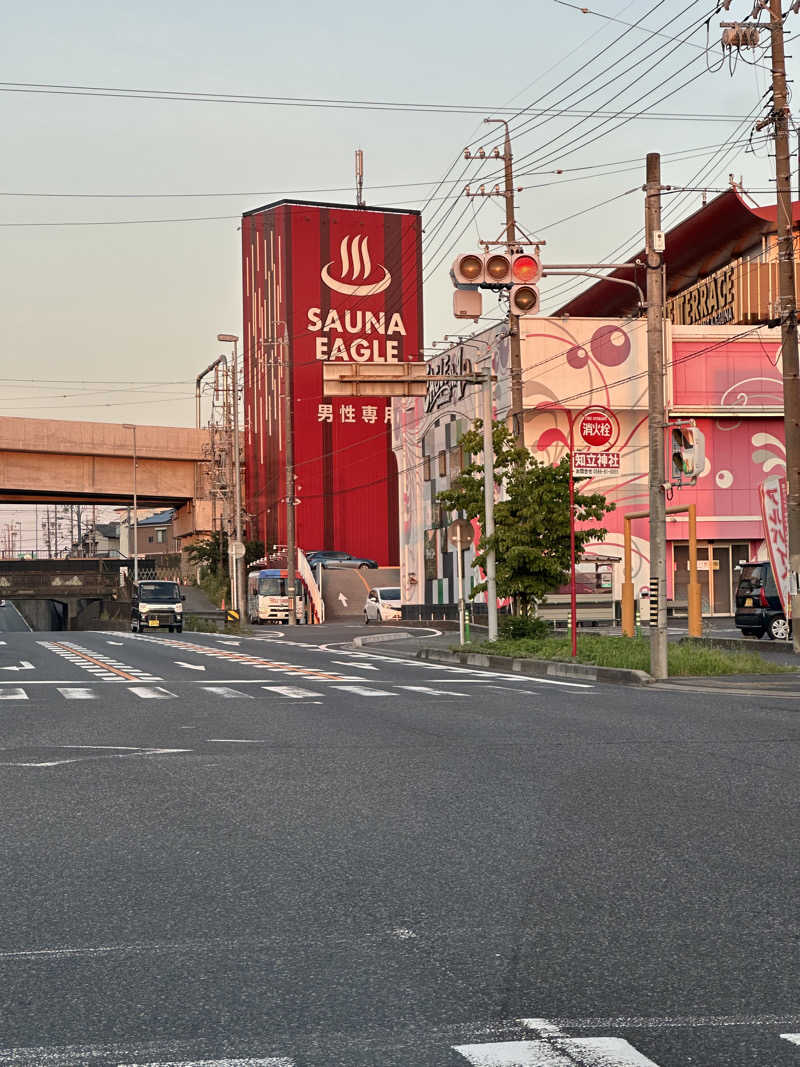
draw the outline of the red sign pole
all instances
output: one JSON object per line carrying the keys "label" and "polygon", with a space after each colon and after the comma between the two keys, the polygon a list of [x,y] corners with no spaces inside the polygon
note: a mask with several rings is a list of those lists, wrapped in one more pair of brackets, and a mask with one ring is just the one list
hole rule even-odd
{"label": "red sign pole", "polygon": [[575,418],[569,412],[569,441],[570,445],[569,468],[570,548],[570,585],[571,639],[571,658],[577,658],[577,614],[576,581],[575,523],[574,498],[573,456],[574,446],[574,426]]}

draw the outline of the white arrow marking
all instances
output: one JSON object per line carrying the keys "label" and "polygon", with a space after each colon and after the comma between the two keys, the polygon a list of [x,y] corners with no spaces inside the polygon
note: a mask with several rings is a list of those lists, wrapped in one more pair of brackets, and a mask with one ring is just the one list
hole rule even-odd
{"label": "white arrow marking", "polygon": [[8,666],[0,668],[5,670],[16,671],[32,669],[36,669],[33,664],[27,661],[20,661],[20,665]]}
{"label": "white arrow marking", "polygon": [[[365,662],[358,662],[358,669],[363,670],[373,670],[377,671],[379,668],[373,665],[364,663]],[[332,661],[333,664],[349,667],[353,666],[352,662],[346,661]]]}
{"label": "white arrow marking", "polygon": [[346,596],[341,592],[340,592],[338,596],[339,601],[343,604],[344,608],[348,606],[348,600]]}
{"label": "white arrow marking", "polygon": [[203,671],[207,670],[205,666],[178,661],[174,661],[177,665],[189,669]]}

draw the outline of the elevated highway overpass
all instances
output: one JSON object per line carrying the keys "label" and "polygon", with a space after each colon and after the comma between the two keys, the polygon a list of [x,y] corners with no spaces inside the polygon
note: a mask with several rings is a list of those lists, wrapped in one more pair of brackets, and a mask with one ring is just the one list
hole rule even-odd
{"label": "elevated highway overpass", "polygon": [[[0,503],[30,504],[43,503],[93,503],[125,506],[132,503],[134,431],[120,424],[5,417],[0,418]],[[136,425],[137,499],[140,507],[175,507],[178,512],[175,527],[176,536],[182,537],[211,530],[211,502],[208,472],[210,451],[208,430],[179,427]]]}

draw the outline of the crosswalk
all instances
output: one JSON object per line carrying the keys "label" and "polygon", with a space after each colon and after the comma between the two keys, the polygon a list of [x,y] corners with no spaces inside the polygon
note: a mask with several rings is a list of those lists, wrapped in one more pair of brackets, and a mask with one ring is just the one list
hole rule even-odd
{"label": "crosswalk", "polygon": [[[453,1053],[464,1067],[613,1067],[664,1067],[675,1064],[674,1051],[667,1053],[668,1059],[655,1060],[624,1038],[617,1036],[570,1036],[546,1019],[518,1020],[521,1038],[510,1040],[485,1038],[471,1043],[440,1042],[441,1063],[454,1063]],[[136,1044],[61,1046],[0,1049],[0,1067],[72,1067],[89,1063],[111,1067],[300,1067],[300,1061],[288,1050],[248,1053],[217,1058],[207,1053],[188,1059],[185,1042],[146,1043],[137,1048]],[[771,1029],[760,1035],[759,1045],[763,1045],[763,1063],[774,1062],[782,1043],[800,1044],[800,1035],[779,1033]],[[679,1063],[695,1062],[691,1053],[692,1037],[687,1035],[687,1058],[680,1057]],[[336,1056],[336,1062],[345,1065],[351,1062],[348,1054]],[[365,1061],[359,1056],[352,1060],[352,1067]],[[302,1064],[311,1062],[304,1054]],[[323,1062],[314,1058],[314,1064]]]}
{"label": "crosswalk", "polygon": [[37,641],[40,646],[100,679],[104,681],[130,680],[151,681],[161,680],[150,672],[124,663],[115,658],[97,652],[71,641]]}
{"label": "crosswalk", "polygon": [[[368,685],[354,684],[364,680],[335,675],[324,689],[313,689],[290,685],[255,685],[256,692],[264,693],[287,699],[321,701],[333,691],[342,692],[361,698],[394,698],[404,693],[427,696],[458,698],[465,699],[465,693],[420,685],[389,683],[393,688],[380,688]],[[116,693],[125,691],[142,700],[180,699],[181,695],[163,685],[134,685],[114,687]],[[200,685],[191,687],[193,692],[199,690],[224,700],[230,699],[251,700],[255,698],[255,694],[237,686],[247,684],[240,681],[232,685]],[[108,691],[87,686],[57,685],[53,688],[66,701],[89,701],[101,699],[108,696]],[[28,701],[37,690],[34,686],[23,686],[1,685],[0,690],[0,701]],[[338,677],[342,677],[343,685],[336,681]]]}

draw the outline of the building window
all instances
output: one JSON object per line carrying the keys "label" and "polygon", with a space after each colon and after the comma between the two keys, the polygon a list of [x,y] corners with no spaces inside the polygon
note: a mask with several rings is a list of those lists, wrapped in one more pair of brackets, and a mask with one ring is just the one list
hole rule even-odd
{"label": "building window", "polygon": [[156,542],[160,544],[166,544],[166,529],[160,529],[156,531]]}
{"label": "building window", "polygon": [[460,444],[450,448],[450,463],[451,479],[460,474],[463,467],[463,452]]}
{"label": "building window", "polygon": [[431,481],[431,457],[426,455],[423,459],[423,477],[426,482]]}
{"label": "building window", "polygon": [[446,477],[447,471],[447,454],[445,450],[441,450],[438,454],[438,472],[440,477]]}

